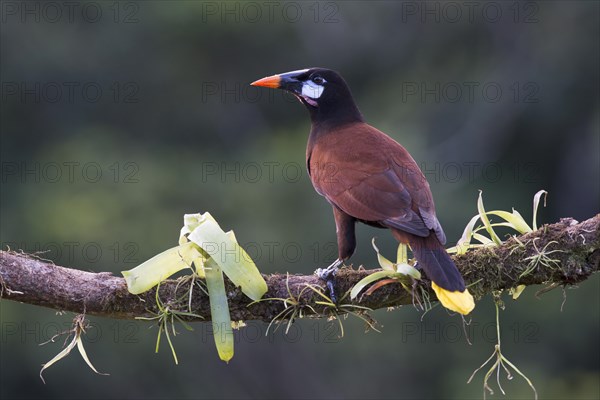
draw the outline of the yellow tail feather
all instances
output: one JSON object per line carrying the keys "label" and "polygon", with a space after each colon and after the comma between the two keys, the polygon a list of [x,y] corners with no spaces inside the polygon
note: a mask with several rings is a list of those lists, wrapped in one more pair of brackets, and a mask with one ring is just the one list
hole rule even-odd
{"label": "yellow tail feather", "polygon": [[451,292],[440,287],[433,282],[432,283],[432,287],[442,305],[446,308],[464,315],[469,314],[475,307],[474,299],[467,289],[462,292],[454,291],[456,292]]}

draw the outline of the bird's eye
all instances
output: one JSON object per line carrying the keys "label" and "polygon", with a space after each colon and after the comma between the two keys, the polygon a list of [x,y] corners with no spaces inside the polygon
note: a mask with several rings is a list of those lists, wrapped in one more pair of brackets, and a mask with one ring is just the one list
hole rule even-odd
{"label": "bird's eye", "polygon": [[320,76],[316,76],[312,78],[312,81],[317,84],[322,84],[326,81]]}

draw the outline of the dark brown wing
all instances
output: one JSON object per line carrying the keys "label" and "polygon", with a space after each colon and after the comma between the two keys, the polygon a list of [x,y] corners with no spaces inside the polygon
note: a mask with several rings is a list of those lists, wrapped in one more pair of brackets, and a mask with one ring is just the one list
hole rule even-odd
{"label": "dark brown wing", "polygon": [[378,130],[364,123],[345,126],[318,138],[308,153],[308,165],[312,181],[316,190],[330,202],[346,213],[360,220],[374,222],[419,236],[427,237],[433,229],[441,243],[445,243],[445,235],[435,215],[434,205],[428,183],[409,153],[399,144]]}

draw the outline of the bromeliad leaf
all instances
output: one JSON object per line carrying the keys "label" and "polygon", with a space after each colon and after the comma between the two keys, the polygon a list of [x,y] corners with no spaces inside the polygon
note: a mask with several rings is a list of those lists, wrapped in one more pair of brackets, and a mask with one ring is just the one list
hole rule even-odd
{"label": "bromeliad leaf", "polygon": [[353,301],[363,289],[370,284],[381,279],[385,278],[400,277],[400,274],[394,271],[385,270],[381,271],[377,271],[367,276],[357,283],[352,289],[350,295]]}
{"label": "bromeliad leaf", "polygon": [[403,263],[401,264],[397,264],[396,267],[396,272],[404,276],[409,276],[417,280],[421,279],[421,273],[417,269],[412,266],[408,264]]}
{"label": "bromeliad leaf", "polygon": [[470,246],[471,239],[473,235],[473,231],[476,224],[479,218],[479,215],[475,215],[469,222],[465,228],[461,237],[454,248],[448,249],[448,252],[452,253],[455,252],[458,254],[462,254],[466,253]]}
{"label": "bromeliad leaf", "polygon": [[206,266],[205,270],[207,287],[209,293],[213,332],[216,347],[221,360],[228,362],[234,356],[234,346],[231,320],[228,305],[228,301],[223,278],[223,273],[218,264],[210,257],[206,262]]}
{"label": "bromeliad leaf", "polygon": [[509,290],[509,294],[512,296],[513,300],[516,300],[522,293],[526,287],[526,285],[519,285],[515,288],[510,288]]}
{"label": "bromeliad leaf", "polygon": [[235,285],[240,286],[245,294],[253,300],[258,300],[267,290],[267,286],[256,266],[244,249],[239,245],[232,231],[225,233],[209,212],[202,214],[185,214],[184,219],[184,225],[181,230],[179,240],[180,245],[157,255],[131,270],[122,272],[127,282],[129,291],[134,294],[139,294],[148,290],[175,273],[194,264],[198,275],[204,277],[204,263],[208,258],[213,257],[223,271]]}
{"label": "bromeliad leaf", "polygon": [[[200,278],[205,278],[210,302],[215,342],[220,358],[228,362],[234,354],[232,329],[223,273],[251,299],[257,301],[267,292],[267,285],[254,263],[243,248],[239,245],[233,231],[224,232],[214,218],[208,213],[188,214],[184,216],[184,225],[181,229],[178,246],[161,253],[131,270],[122,272],[125,278],[130,292],[134,294],[145,292],[175,273],[185,268],[195,266],[196,273]],[[187,326],[181,316],[200,317],[194,314],[172,310],[168,306],[164,307],[159,300],[157,288],[156,295],[160,313],[150,319],[159,319],[159,333],[157,339],[157,350],[160,343],[161,332],[164,332],[177,364],[177,359],[167,326],[170,321],[175,335],[174,324],[175,319]],[[88,363],[87,356],[82,354]],[[190,288],[190,303],[192,293]],[[52,360],[48,365],[57,361]]]}
{"label": "bromeliad leaf", "polygon": [[473,238],[479,241],[480,242],[484,245],[493,245],[494,243],[492,240],[478,233],[473,233]]}
{"label": "bromeliad leaf", "polygon": [[193,214],[184,214],[184,224],[180,231],[179,244],[183,244],[189,242],[188,235],[200,225],[204,219],[203,214],[197,213]]}
{"label": "bromeliad leaf", "polygon": [[397,254],[397,261],[396,259],[397,264],[407,264],[408,262],[408,247],[405,243],[401,243],[398,245]]}
{"label": "bromeliad leaf", "polygon": [[375,243],[375,238],[373,238],[372,241],[372,245],[375,250],[377,254],[378,261],[382,269],[393,272],[396,272],[396,269],[394,263],[393,263],[381,254],[378,248]]}
{"label": "bromeliad leaf", "polygon": [[193,260],[201,256],[196,244],[189,242],[167,250],[155,256],[136,267],[127,271],[121,271],[127,283],[128,289],[132,294],[140,294],[150,289],[177,272],[183,269],[191,266]]}
{"label": "bromeliad leaf", "polygon": [[68,331],[56,335],[48,342],[54,342],[57,337],[63,334],[67,334],[72,337],[71,341],[54,357],[49,361],[43,365],[39,375],[43,382],[46,383],[42,375],[44,371],[69,355],[72,350],[77,347],[82,357],[86,363],[96,374],[103,375],[108,375],[108,374],[99,372],[92,364],[85,350],[82,339],[83,334],[85,334],[85,330],[88,325],[83,314],[78,314],[73,320],[73,327]]}
{"label": "bromeliad leaf", "polygon": [[407,263],[408,259],[407,252],[407,246],[404,244],[400,244],[397,252],[398,256],[398,263],[393,263],[386,258],[382,255],[380,253],[378,248],[375,244],[375,238],[372,239],[372,244],[377,253],[379,262],[381,267],[386,271],[390,271],[394,273],[398,273],[404,276],[410,276],[416,279],[420,279],[421,275],[419,271]]}
{"label": "bromeliad leaf", "polygon": [[91,362],[83,345],[83,341],[81,336],[80,334],[77,338],[76,344],[81,356],[84,360],[88,366],[93,371],[97,374],[102,375],[109,375],[105,373],[100,373],[93,365]]}
{"label": "bromeliad leaf", "polygon": [[482,196],[482,192],[480,189],[477,205],[479,216],[485,227],[485,228],[493,242],[499,245],[503,242],[501,240],[497,235],[494,230],[488,218],[483,203]]}
{"label": "bromeliad leaf", "polygon": [[[384,278],[393,279],[400,282],[414,279],[417,280],[421,279],[421,274],[416,268],[404,262],[399,262],[396,265],[380,254],[379,250],[375,244],[375,239],[373,238],[372,243],[373,247],[377,253],[378,259],[383,271],[378,271],[367,276],[357,283],[352,289],[350,293],[351,299],[355,299],[364,288],[372,283]],[[403,244],[400,244],[397,252],[399,261],[404,260],[408,260],[407,251],[407,246]]]}
{"label": "bromeliad leaf", "polygon": [[503,225],[511,228],[522,234],[528,233],[532,231],[532,230],[521,215],[517,211],[513,209],[512,214],[508,212],[499,210],[495,211],[490,211],[486,214],[496,215],[504,219],[508,223]]}
{"label": "bromeliad leaf", "polygon": [[[471,248],[489,245],[500,244],[501,240],[494,231],[494,227],[507,227],[516,231],[520,234],[525,234],[537,230],[536,216],[541,196],[548,193],[544,190],[540,190],[534,197],[534,205],[533,228],[531,228],[520,213],[513,208],[512,213],[503,210],[485,211],[482,198],[482,191],[479,192],[479,196],[477,204],[478,214],[471,218],[456,246],[446,250],[450,253],[464,254]],[[506,222],[491,223],[487,215],[494,215],[501,218]],[[488,238],[479,233],[477,233],[484,230],[489,234],[490,238]],[[478,240],[481,244],[471,244],[472,239]],[[480,219],[484,225],[475,226]]]}
{"label": "bromeliad leaf", "polygon": [[265,281],[250,257],[235,239],[235,234],[224,232],[214,218],[208,212],[201,215],[195,214],[196,219],[186,216],[192,222],[188,228],[192,231],[187,235],[187,239],[199,246],[210,258],[214,260],[231,281],[237,286],[241,287],[242,292],[253,300],[257,300],[261,298],[268,289]]}
{"label": "bromeliad leaf", "polygon": [[533,230],[537,230],[537,211],[539,206],[540,200],[542,195],[544,195],[544,208],[546,205],[546,200],[548,192],[544,190],[540,190],[535,194],[533,202]]}

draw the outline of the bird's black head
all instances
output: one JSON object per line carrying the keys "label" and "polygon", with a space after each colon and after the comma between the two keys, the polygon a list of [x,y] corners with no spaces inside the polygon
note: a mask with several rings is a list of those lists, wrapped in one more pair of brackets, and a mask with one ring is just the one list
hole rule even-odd
{"label": "bird's black head", "polygon": [[308,68],[270,76],[254,82],[251,85],[285,90],[293,94],[305,105],[309,112],[313,123],[339,124],[343,123],[363,121],[362,115],[355,104],[348,86],[343,78],[335,71],[323,68]]}

